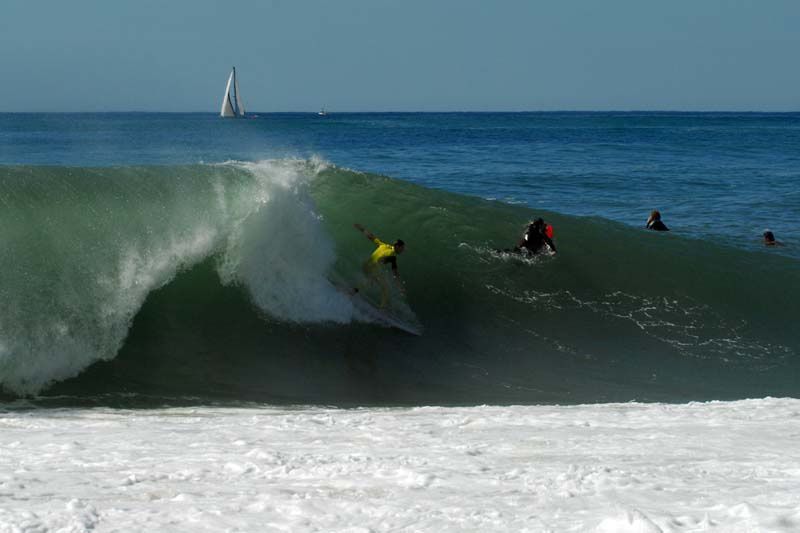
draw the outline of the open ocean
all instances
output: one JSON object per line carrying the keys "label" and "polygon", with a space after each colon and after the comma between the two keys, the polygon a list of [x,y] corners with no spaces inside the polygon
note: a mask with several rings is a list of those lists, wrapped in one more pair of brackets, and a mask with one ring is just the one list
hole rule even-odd
{"label": "open ocean", "polygon": [[[800,113],[552,113],[266,113],[229,121],[210,113],[0,114],[0,511],[0,531],[162,530],[167,531],[800,531],[800,456],[797,449],[800,385]],[[403,238],[408,248],[398,261],[407,297],[395,294],[395,313],[425,328],[419,337],[370,323],[330,281],[353,284],[374,246],[351,227],[357,221],[386,241]],[[559,254],[527,260],[494,252],[514,245],[527,221],[540,216],[553,225]],[[659,209],[671,232],[648,232],[643,226],[652,209]],[[760,234],[768,227],[785,246],[765,248]]]}

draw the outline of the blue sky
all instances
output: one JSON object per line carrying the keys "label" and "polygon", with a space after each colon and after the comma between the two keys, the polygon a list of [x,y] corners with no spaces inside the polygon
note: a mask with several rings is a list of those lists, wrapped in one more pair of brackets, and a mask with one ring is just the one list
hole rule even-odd
{"label": "blue sky", "polygon": [[325,105],[330,111],[650,110],[733,110],[800,111],[800,2],[793,0],[675,0],[671,1],[529,0],[338,0],[159,0],[3,0],[0,22],[0,111],[218,111],[230,66],[236,65],[248,111],[314,111]]}

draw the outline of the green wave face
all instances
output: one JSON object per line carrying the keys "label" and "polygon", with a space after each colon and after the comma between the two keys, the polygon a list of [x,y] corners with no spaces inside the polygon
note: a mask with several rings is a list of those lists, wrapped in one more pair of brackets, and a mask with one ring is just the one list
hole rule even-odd
{"label": "green wave face", "polygon": [[[752,394],[796,394],[798,336],[792,323],[799,314],[800,271],[795,261],[765,253],[748,253],[674,235],[634,229],[600,219],[571,217],[434,191],[377,176],[367,176],[331,169],[315,180],[313,194],[339,249],[339,264],[352,269],[362,243],[348,225],[355,217],[385,240],[402,237],[408,245],[400,266],[408,287],[409,302],[437,344],[429,349],[432,356],[444,357],[484,375],[493,386],[544,391],[538,397],[587,401],[607,399],[738,396]],[[493,250],[511,247],[519,237],[525,222],[541,215],[556,228],[557,256],[528,260]]]}
{"label": "green wave face", "polygon": [[[2,246],[0,292],[6,305],[0,316],[0,384],[9,393],[65,392],[71,394],[137,391],[169,396],[191,394],[300,402],[353,403],[488,403],[576,402],[642,399],[675,400],[797,394],[798,336],[793,324],[798,314],[800,283],[796,261],[766,253],[746,253],[711,243],[634,229],[600,219],[571,217],[452,194],[311,161],[280,160],[249,164],[106,168],[4,167],[0,170]],[[361,284],[361,265],[374,246],[351,226],[358,221],[385,241],[403,238],[408,248],[398,261],[407,296],[393,295],[394,312],[425,327],[421,338],[366,323],[347,297],[328,282]],[[536,215],[555,225],[558,255],[528,259],[493,251],[514,245],[524,224]]]}
{"label": "green wave face", "polygon": [[4,227],[0,290],[6,308],[0,321],[0,384],[16,393],[35,393],[48,383],[75,375],[94,361],[113,358],[125,341],[133,319],[150,293],[170,282],[180,272],[213,257],[222,283],[247,285],[253,300],[263,311],[287,321],[335,320],[343,312],[336,307],[347,304],[332,297],[319,301],[314,294],[333,258],[333,246],[325,237],[309,238],[322,230],[305,189],[312,173],[302,161],[275,161],[257,165],[237,164],[176,167],[134,167],[94,169],[47,167],[4,167],[2,173],[0,226]]}

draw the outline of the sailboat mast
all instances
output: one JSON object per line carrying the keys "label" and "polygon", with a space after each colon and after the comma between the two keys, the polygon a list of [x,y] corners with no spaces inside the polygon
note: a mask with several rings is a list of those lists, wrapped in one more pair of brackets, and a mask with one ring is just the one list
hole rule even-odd
{"label": "sailboat mast", "polygon": [[235,115],[239,115],[238,102],[238,91],[236,90],[237,86],[236,79],[236,73],[235,66],[232,67],[233,84],[234,98],[233,97],[234,111]]}
{"label": "sailboat mast", "polygon": [[238,78],[235,78],[234,82],[236,101],[236,109],[238,116],[243,117],[245,114],[245,109],[241,95],[238,83]]}

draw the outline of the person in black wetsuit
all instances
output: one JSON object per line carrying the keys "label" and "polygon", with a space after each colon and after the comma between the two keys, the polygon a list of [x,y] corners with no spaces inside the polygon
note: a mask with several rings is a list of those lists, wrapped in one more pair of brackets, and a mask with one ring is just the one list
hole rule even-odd
{"label": "person in black wetsuit", "polygon": [[651,230],[658,231],[669,231],[669,229],[661,220],[661,216],[659,210],[653,210],[650,215],[648,219],[646,224],[646,228]]}
{"label": "person in black wetsuit", "polygon": [[547,246],[555,254],[557,250],[552,240],[547,234],[545,221],[541,218],[538,218],[527,226],[518,244],[513,251],[531,255],[547,251]]}

